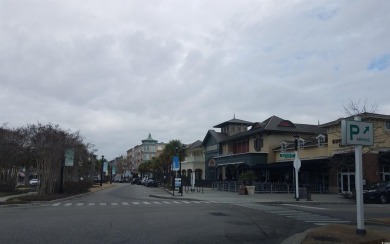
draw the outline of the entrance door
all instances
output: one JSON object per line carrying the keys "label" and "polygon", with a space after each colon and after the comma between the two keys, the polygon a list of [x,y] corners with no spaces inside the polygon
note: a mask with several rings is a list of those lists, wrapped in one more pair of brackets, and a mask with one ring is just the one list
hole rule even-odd
{"label": "entrance door", "polygon": [[341,173],[341,178],[340,176],[341,184],[341,193],[354,192],[356,188],[355,187],[355,173]]}
{"label": "entrance door", "polygon": [[384,173],[383,175],[383,179],[381,180],[386,181],[390,181],[390,173]]}

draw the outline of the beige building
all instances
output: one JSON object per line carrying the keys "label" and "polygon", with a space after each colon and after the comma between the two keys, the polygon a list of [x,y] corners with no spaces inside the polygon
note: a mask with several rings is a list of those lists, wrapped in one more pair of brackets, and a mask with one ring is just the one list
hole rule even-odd
{"label": "beige building", "polygon": [[197,141],[189,145],[186,149],[186,155],[185,159],[182,163],[181,167],[187,177],[190,177],[191,172],[195,172],[195,179],[205,179],[205,166],[204,149],[202,145],[202,141]]}
{"label": "beige building", "polygon": [[[298,124],[278,117],[273,116],[264,121],[254,123],[234,118],[213,127],[220,128],[221,132],[209,130],[202,143],[205,149],[205,178],[212,180],[237,180],[240,173],[249,170],[254,170],[260,182],[275,182],[293,184],[294,173],[293,160],[296,147],[301,161],[301,167],[299,173],[299,185],[310,185],[314,192],[331,192],[338,193],[354,191],[354,159],[353,148],[340,146],[341,119],[321,125]],[[390,179],[390,116],[366,113],[361,115],[363,121],[373,122],[375,133],[375,145],[371,147],[364,147],[363,164],[364,175],[366,184],[372,183],[377,181]]]}

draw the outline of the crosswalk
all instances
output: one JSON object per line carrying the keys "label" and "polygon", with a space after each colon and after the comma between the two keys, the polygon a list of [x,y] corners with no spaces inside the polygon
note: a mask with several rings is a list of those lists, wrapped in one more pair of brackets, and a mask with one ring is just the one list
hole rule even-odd
{"label": "crosswalk", "polygon": [[291,209],[284,207],[271,205],[267,205],[248,203],[250,204],[235,204],[244,207],[258,210],[263,211],[281,216],[288,218],[291,218],[309,223],[320,226],[324,225],[335,224],[346,224],[351,223],[351,221],[347,221],[336,218],[321,215],[307,212],[299,210]]}
{"label": "crosswalk", "polygon": [[220,202],[214,201],[191,201],[181,200],[179,201],[143,201],[121,202],[60,202],[46,205],[46,206],[57,207],[83,207],[104,206],[138,206],[142,205],[144,206],[151,205],[149,206],[156,205],[177,205],[198,204],[215,204]]}

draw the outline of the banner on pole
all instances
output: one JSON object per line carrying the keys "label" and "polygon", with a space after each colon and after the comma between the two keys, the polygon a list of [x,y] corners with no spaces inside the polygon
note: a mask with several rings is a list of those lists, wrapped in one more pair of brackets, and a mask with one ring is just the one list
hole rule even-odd
{"label": "banner on pole", "polygon": [[66,149],[64,157],[65,157],[65,166],[73,166],[74,164],[74,149]]}

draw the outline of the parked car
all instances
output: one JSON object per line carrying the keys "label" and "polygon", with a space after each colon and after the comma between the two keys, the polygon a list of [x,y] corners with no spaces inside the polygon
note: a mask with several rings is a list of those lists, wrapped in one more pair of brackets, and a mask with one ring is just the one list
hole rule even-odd
{"label": "parked car", "polygon": [[135,185],[140,185],[141,183],[140,179],[138,178],[133,178],[132,183],[133,185],[137,184]]}
{"label": "parked car", "polygon": [[385,181],[387,182],[380,182],[372,185],[364,192],[363,193],[363,198],[365,202],[372,202],[384,204],[390,202],[390,181]]}
{"label": "parked car", "polygon": [[150,186],[158,187],[157,186],[157,181],[156,181],[153,179],[150,178],[146,180],[145,186],[149,187]]}
{"label": "parked car", "polygon": [[37,186],[39,184],[39,180],[37,179],[31,179],[29,182],[30,185],[33,186]]}

